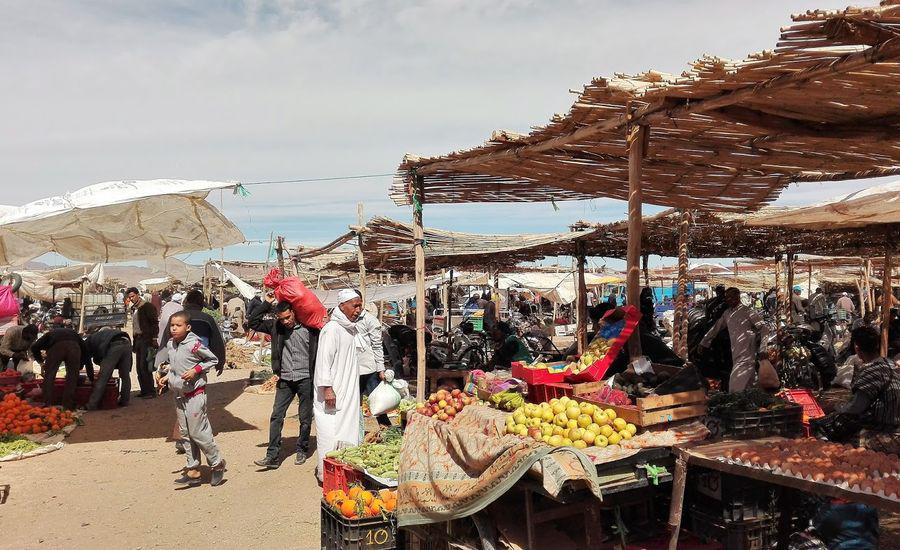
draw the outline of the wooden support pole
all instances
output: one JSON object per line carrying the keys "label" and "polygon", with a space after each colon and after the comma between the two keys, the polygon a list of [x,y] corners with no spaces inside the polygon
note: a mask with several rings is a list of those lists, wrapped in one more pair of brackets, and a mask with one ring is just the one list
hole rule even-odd
{"label": "wooden support pole", "polygon": [[[385,304],[384,300],[380,300],[378,308],[379,314],[378,313],[379,322],[383,323]],[[378,282],[380,286],[384,286],[384,276],[380,274],[378,276]]]}
{"label": "wooden support pole", "polygon": [[882,303],[881,348],[881,356],[886,358],[888,354],[889,332],[891,317],[892,295],[892,249],[893,243],[890,243],[886,251],[882,276]]}
{"label": "wooden support pole", "polygon": [[[644,144],[647,130],[645,126],[638,125],[627,128],[627,137],[629,160],[628,230],[628,236],[626,262],[627,266],[626,281],[627,305],[639,308],[640,284],[640,277],[639,264],[641,256],[642,222],[642,192],[641,175]],[[640,336],[640,330],[635,330],[629,340],[628,347],[630,356],[633,360],[642,355]]]}
{"label": "wooden support pole", "polygon": [[415,262],[416,302],[416,337],[417,363],[416,380],[417,400],[423,403],[426,397],[426,355],[425,332],[425,280],[424,231],[422,217],[422,209],[425,201],[424,192],[424,176],[416,176],[414,191],[413,210],[413,231]]}
{"label": "wooden support pole", "polygon": [[576,246],[577,276],[576,285],[576,338],[578,353],[581,354],[587,349],[587,312],[585,274],[585,266],[586,262],[584,241],[577,241]]}
{"label": "wooden support pole", "polygon": [[276,244],[277,264],[282,276],[285,276],[284,251],[284,238],[281,236],[276,236]]}
{"label": "wooden support pole", "polygon": [[673,332],[673,348],[678,356],[685,360],[688,358],[687,349],[688,306],[687,287],[688,249],[688,243],[690,219],[690,214],[688,210],[681,210],[680,215],[678,251],[678,272],[676,305]]}
{"label": "wooden support pole", "polygon": [[649,254],[642,254],[642,269],[644,280],[644,286],[648,287],[650,286],[650,282],[648,266]]}
{"label": "wooden support pole", "polygon": [[795,320],[793,316],[794,312],[793,302],[794,300],[793,294],[794,282],[794,263],[795,253],[788,253],[787,258],[787,317],[789,323],[800,322],[800,320]]}
{"label": "wooden support pole", "polygon": [[668,548],[671,550],[677,550],[678,546],[678,540],[681,528],[687,473],[687,459],[682,451],[677,451],[675,464],[675,468],[669,514],[668,529],[670,536]]}
{"label": "wooden support pole", "polygon": [[79,327],[79,331],[81,334],[85,334],[85,326],[84,328],[86,314],[86,310],[87,274],[87,269],[85,266],[84,270],[84,274],[82,278],[81,287],[81,302],[80,306]]}
{"label": "wooden support pole", "polygon": [[[361,231],[357,233],[357,257],[359,273],[359,291],[362,297],[363,307],[365,307],[367,297],[366,294],[366,268],[364,259],[363,244],[363,232]],[[364,223],[364,210],[363,203],[357,203],[357,216],[358,224],[361,228]]]}
{"label": "wooden support pole", "polygon": [[738,269],[739,269],[737,260],[734,260],[733,265],[733,279],[735,286],[737,285],[738,275]]}
{"label": "wooden support pole", "polygon": [[811,261],[808,265],[808,274],[807,272],[808,278],[807,285],[808,297],[812,297],[812,284],[811,286],[812,278],[812,274],[813,272],[812,265]]}
{"label": "wooden support pole", "polygon": [[864,317],[865,315],[865,303],[861,276],[856,279],[856,284],[858,293],[859,301],[859,311],[861,316]]}
{"label": "wooden support pole", "polygon": [[449,279],[447,285],[447,303],[445,313],[447,335],[452,328],[452,299],[454,276],[454,270],[452,267],[449,271]]}
{"label": "wooden support pole", "polygon": [[[781,254],[777,254],[775,260],[775,278],[776,300],[776,319],[784,319],[785,306],[784,305],[784,288],[782,283],[782,279],[784,267]],[[781,327],[781,321],[776,324]]]}
{"label": "wooden support pole", "polygon": [[869,311],[875,314],[875,288],[872,287],[872,277],[873,273],[872,268],[872,260],[866,257],[866,299],[869,303]]}
{"label": "wooden support pole", "polygon": [[859,311],[861,317],[865,317],[867,310],[867,291],[866,282],[865,261],[861,259],[860,262],[860,276],[858,280],[859,302]]}

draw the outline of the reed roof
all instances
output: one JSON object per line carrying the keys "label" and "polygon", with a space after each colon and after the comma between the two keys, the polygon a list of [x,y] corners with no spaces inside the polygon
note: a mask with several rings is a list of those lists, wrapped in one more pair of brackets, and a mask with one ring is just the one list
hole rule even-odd
{"label": "reed roof", "polygon": [[559,201],[606,197],[627,200],[628,160],[626,133],[634,123],[648,126],[642,181],[644,202],[666,206],[741,212],[767,204],[790,182],[844,180],[900,173],[900,9],[894,0],[875,7],[831,11],[817,10],[791,16],[794,23],[784,28],[774,49],[749,55],[740,62],[709,55],[697,60],[680,76],[651,70],[642,74],[598,78],[586,85],[567,114],[558,116],[525,136],[499,130],[481,147],[429,158],[406,156],[399,167],[389,194],[398,205],[411,204],[415,178],[423,177],[423,203]]}

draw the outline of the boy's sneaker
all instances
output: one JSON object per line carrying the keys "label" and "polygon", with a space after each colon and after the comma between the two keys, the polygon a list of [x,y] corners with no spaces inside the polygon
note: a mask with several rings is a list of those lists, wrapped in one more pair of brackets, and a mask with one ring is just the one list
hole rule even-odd
{"label": "boy's sneaker", "polygon": [[224,459],[219,462],[217,466],[211,468],[211,473],[210,486],[217,486],[224,482],[224,473],[226,469],[226,463]]}
{"label": "boy's sneaker", "polygon": [[280,465],[279,460],[272,458],[266,457],[263,459],[254,461],[254,464],[259,467],[267,469],[277,469]]}
{"label": "boy's sneaker", "polygon": [[308,458],[307,454],[304,452],[298,452],[295,457],[294,464],[299,466],[300,465],[304,464]]}

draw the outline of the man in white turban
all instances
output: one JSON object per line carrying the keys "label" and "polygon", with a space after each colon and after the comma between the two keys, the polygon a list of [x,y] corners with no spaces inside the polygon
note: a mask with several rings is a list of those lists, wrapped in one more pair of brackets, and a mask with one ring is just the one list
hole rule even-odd
{"label": "man in white turban", "polygon": [[320,331],[314,374],[315,398],[313,405],[316,430],[318,459],[317,478],[323,480],[323,463],[326,454],[336,448],[341,441],[355,446],[361,443],[362,433],[357,342],[358,330],[356,324],[362,310],[362,299],[352,288],[339,291],[338,299],[339,305],[334,310],[329,321]]}

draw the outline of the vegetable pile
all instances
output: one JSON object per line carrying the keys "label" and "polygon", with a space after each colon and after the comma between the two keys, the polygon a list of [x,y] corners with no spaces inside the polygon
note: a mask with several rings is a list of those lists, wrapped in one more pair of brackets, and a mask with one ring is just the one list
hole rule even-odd
{"label": "vegetable pile", "polygon": [[22,436],[16,435],[0,435],[0,458],[16,453],[27,453],[41,446],[37,443],[33,442]]}
{"label": "vegetable pile", "polygon": [[708,415],[720,417],[729,413],[758,411],[777,410],[796,405],[779,397],[774,396],[760,389],[751,389],[739,392],[729,393],[722,392],[711,395],[707,404]]}
{"label": "vegetable pile", "polygon": [[11,433],[16,435],[27,434],[37,434],[49,431],[56,431],[73,423],[74,419],[71,412],[62,410],[57,407],[34,407],[13,394],[7,394],[0,402],[0,434]]}
{"label": "vegetable pile", "polygon": [[349,519],[364,518],[379,516],[385,517],[396,509],[397,494],[396,490],[384,489],[376,492],[366,490],[355,484],[346,492],[341,489],[329,491],[324,497],[327,504],[344,517]]}
{"label": "vegetable pile", "polygon": [[399,465],[399,456],[402,439],[402,432],[397,428],[390,428],[382,432],[380,442],[364,443],[358,446],[345,448],[327,453],[326,456],[340,461],[373,476],[397,480]]}
{"label": "vegetable pile", "polygon": [[848,445],[820,441],[812,438],[758,444],[743,448],[726,450],[723,455],[726,459],[752,467],[769,469],[779,474],[801,478],[812,481],[837,485],[847,489],[871,493],[895,499],[900,495],[900,461],[896,455],[882,453]]}

